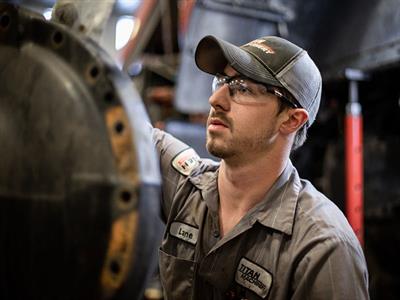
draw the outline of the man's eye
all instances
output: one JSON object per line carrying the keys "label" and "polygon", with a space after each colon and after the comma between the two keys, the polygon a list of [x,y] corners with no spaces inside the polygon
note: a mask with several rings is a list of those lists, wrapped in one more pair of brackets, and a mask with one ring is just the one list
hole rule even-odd
{"label": "man's eye", "polygon": [[248,88],[244,85],[243,84],[239,84],[238,87],[238,91],[242,93],[244,93],[248,92]]}
{"label": "man's eye", "polygon": [[243,94],[247,93],[251,93],[251,91],[248,86],[247,84],[238,82],[236,85],[236,87],[237,91]]}

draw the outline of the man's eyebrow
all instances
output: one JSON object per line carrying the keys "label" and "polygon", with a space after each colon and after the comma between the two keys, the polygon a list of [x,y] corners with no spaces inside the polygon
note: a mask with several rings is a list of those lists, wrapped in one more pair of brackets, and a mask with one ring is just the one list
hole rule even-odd
{"label": "man's eyebrow", "polygon": [[236,70],[233,69],[233,71],[236,73],[232,75],[227,75],[225,71],[225,70],[220,73],[217,73],[223,76],[226,76],[231,78],[240,77],[238,76],[242,77],[246,77],[244,76],[236,71]]}
{"label": "man's eyebrow", "polygon": [[248,79],[247,77],[239,73],[236,73],[232,75],[226,75],[225,73],[223,74],[219,74],[225,77],[227,77],[231,80],[236,79]]}

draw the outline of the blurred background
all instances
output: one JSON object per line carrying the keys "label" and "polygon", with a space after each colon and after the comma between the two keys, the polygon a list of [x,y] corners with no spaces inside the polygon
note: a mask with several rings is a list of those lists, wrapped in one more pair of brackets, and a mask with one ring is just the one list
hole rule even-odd
{"label": "blurred background", "polygon": [[[323,89],[320,111],[316,121],[309,131],[308,141],[292,158],[302,177],[308,179],[338,205],[348,217],[364,248],[370,273],[370,287],[371,299],[400,299],[400,264],[397,256],[400,251],[400,73],[400,4],[398,0],[197,0],[116,0],[99,42],[120,68],[129,75],[134,87],[142,99],[153,126],[166,130],[190,145],[203,157],[210,157],[205,148],[205,123],[209,108],[208,100],[211,90],[211,77],[199,71],[194,64],[194,50],[199,40],[205,35],[212,34],[236,44],[243,44],[260,36],[277,35],[288,39],[306,49],[319,67],[323,77]],[[36,11],[49,20],[55,1],[45,0],[19,0],[10,2]],[[162,295],[157,292],[157,281],[152,281],[146,295],[147,299],[161,299]],[[93,9],[96,10],[96,1],[92,1]]]}

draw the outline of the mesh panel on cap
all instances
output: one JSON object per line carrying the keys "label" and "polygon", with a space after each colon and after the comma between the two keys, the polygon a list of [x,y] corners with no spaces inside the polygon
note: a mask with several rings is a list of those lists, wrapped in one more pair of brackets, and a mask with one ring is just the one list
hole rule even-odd
{"label": "mesh panel on cap", "polygon": [[309,113],[309,121],[310,125],[315,119],[319,107],[321,90],[321,76],[316,66],[306,52],[305,52],[282,70],[277,76],[277,77],[285,87]]}

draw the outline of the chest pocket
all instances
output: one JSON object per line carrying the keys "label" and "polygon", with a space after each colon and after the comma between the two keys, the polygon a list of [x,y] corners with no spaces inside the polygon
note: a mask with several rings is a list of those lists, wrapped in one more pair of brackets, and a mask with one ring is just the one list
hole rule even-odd
{"label": "chest pocket", "polygon": [[197,267],[197,263],[193,261],[180,258],[170,255],[163,251],[164,250],[159,249],[160,271],[160,276],[161,282],[164,288],[164,300],[179,299],[191,299],[192,295],[193,288],[194,282],[194,278]]}
{"label": "chest pocket", "polygon": [[168,235],[162,246],[159,250],[159,255],[160,277],[165,293],[164,297],[166,300],[173,299],[191,299],[192,297],[197,266],[196,260],[195,256],[199,233],[199,229],[192,225],[184,223],[180,221],[173,221],[169,227],[168,231]]}

